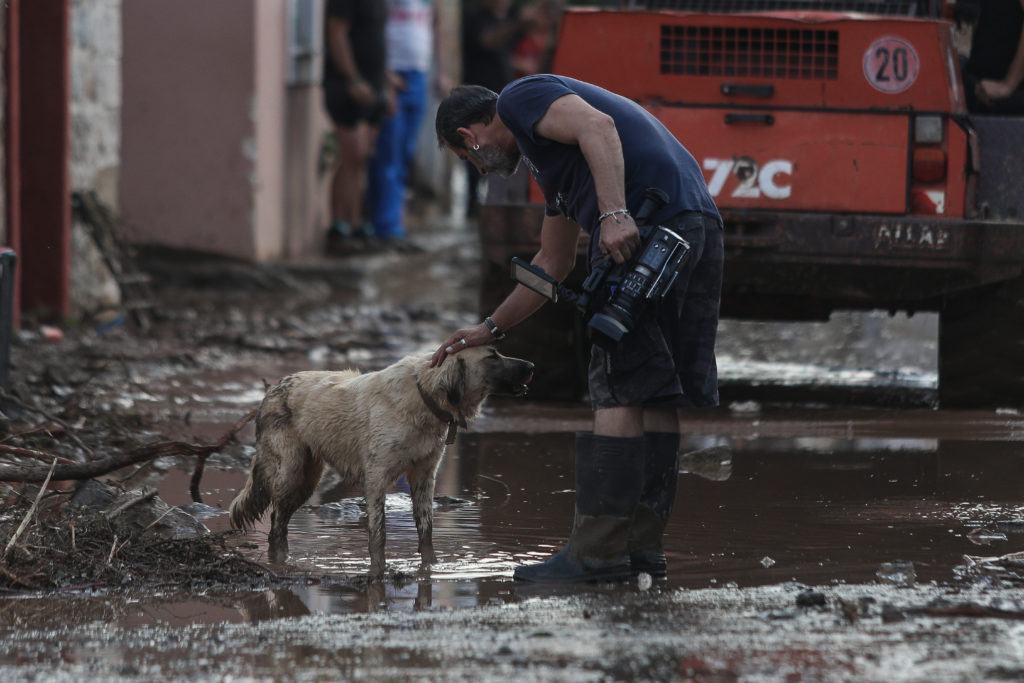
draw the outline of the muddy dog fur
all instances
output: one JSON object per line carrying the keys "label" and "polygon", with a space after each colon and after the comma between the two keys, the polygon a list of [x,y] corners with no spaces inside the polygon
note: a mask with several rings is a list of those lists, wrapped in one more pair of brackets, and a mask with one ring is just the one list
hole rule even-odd
{"label": "muddy dog fur", "polygon": [[424,567],[436,562],[432,540],[432,507],[436,474],[450,435],[479,413],[482,403],[490,394],[523,395],[532,376],[533,363],[500,355],[492,346],[466,348],[432,369],[429,355],[409,356],[382,370],[362,374],[354,370],[301,372],[285,377],[267,391],[256,417],[256,452],[246,484],[229,508],[232,526],[246,530],[272,505],[269,555],[277,561],[287,556],[287,527],[294,512],[310,497],[320,480],[326,464],[330,464],[346,482],[363,486],[367,510],[371,575],[379,578],[385,571],[385,531],[384,504],[386,491],[403,472],[410,486],[419,550]]}

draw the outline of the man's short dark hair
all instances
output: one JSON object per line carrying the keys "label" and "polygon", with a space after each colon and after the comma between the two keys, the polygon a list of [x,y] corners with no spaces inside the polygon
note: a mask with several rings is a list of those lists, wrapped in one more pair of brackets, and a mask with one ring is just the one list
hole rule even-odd
{"label": "man's short dark hair", "polygon": [[435,126],[439,147],[444,148],[445,144],[456,150],[464,147],[463,141],[457,130],[461,127],[467,127],[475,123],[489,123],[496,114],[497,93],[485,87],[476,85],[461,85],[453,89],[439,105],[435,120]]}

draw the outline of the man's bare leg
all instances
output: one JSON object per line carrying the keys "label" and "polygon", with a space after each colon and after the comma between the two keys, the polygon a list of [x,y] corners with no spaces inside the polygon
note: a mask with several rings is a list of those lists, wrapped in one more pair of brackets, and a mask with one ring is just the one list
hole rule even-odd
{"label": "man's bare leg", "polygon": [[366,182],[366,168],[375,138],[377,129],[364,122],[360,122],[351,128],[341,126],[334,128],[338,147],[338,157],[331,187],[332,222],[344,221],[354,228],[358,228],[362,222],[362,205]]}

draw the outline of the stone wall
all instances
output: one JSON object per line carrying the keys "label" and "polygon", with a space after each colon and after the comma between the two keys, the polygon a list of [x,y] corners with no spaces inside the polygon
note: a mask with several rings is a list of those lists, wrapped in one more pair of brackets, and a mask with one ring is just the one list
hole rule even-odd
{"label": "stone wall", "polygon": [[71,69],[71,185],[74,190],[95,190],[106,203],[117,207],[116,191],[121,142],[120,124],[122,95],[121,78],[122,35],[121,30],[121,0],[72,0],[70,21]]}
{"label": "stone wall", "polygon": [[[121,151],[121,105],[122,101],[121,68],[122,45],[121,12],[122,0],[72,0],[70,19],[70,62],[71,66],[70,103],[70,178],[72,191],[95,191],[102,202],[116,210],[118,206],[117,190]],[[73,318],[84,319],[105,310],[116,309],[120,303],[120,290],[92,240],[82,226],[73,221],[72,236],[71,308]]]}

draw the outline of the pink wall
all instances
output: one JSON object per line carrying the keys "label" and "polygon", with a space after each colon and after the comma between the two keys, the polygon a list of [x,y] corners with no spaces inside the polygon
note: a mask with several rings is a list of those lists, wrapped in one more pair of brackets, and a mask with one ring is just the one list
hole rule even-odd
{"label": "pink wall", "polygon": [[119,194],[122,214],[133,230],[134,241],[217,252],[245,259],[266,259],[280,255],[282,242],[284,87],[284,0],[213,2],[206,0],[132,0],[122,4],[123,48],[122,163]]}
{"label": "pink wall", "polygon": [[255,258],[261,259],[281,257],[284,245],[284,186],[286,106],[285,74],[287,45],[286,38],[287,14],[284,0],[272,1],[258,0],[254,3],[256,46],[254,58],[256,78],[256,94],[255,103],[257,159],[253,190],[256,202],[254,228]]}

